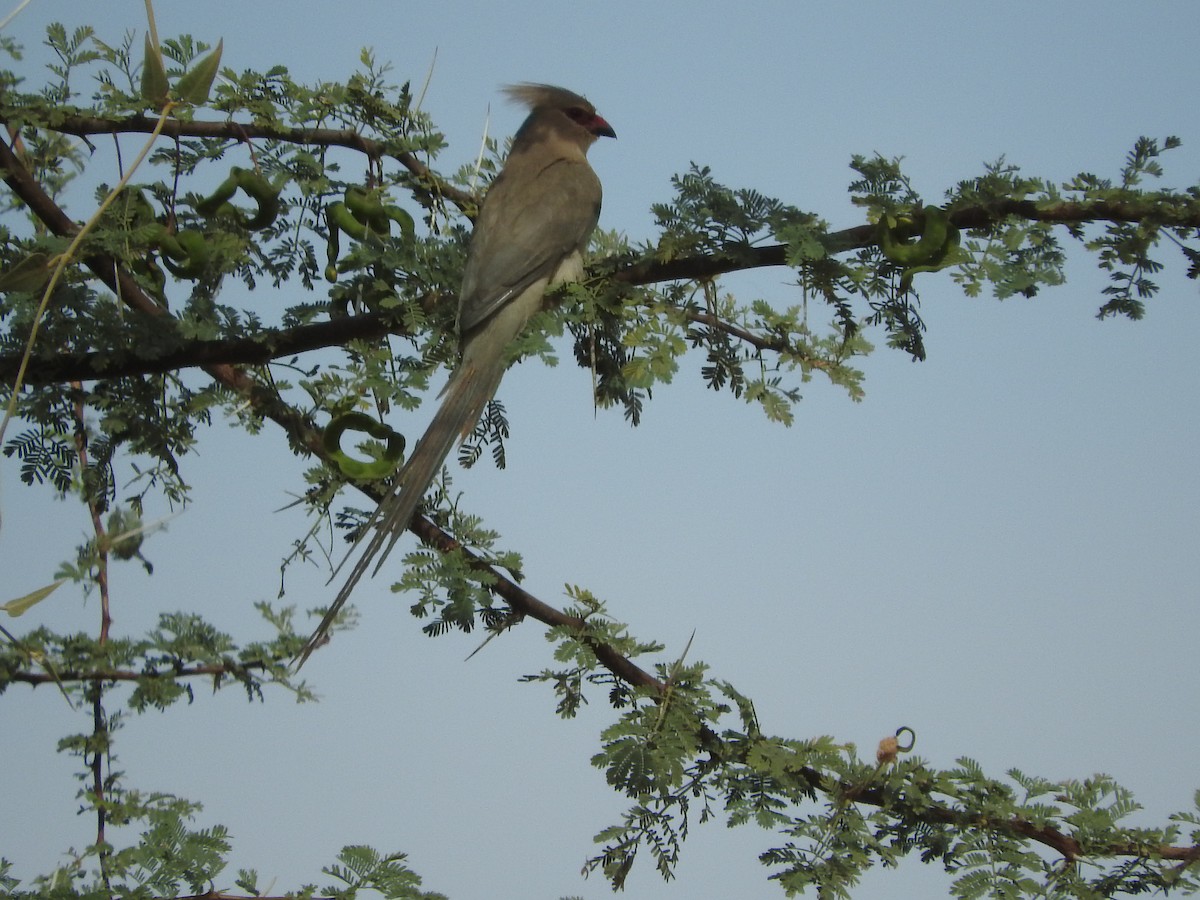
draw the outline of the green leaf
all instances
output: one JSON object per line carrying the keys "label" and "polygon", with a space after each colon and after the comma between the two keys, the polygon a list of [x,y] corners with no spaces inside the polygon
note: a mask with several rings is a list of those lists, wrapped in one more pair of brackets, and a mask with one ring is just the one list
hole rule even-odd
{"label": "green leaf", "polygon": [[169,84],[161,52],[152,42],[148,32],[145,36],[141,86],[141,98],[160,110],[167,100]]}
{"label": "green leaf", "polygon": [[615,787],[619,787],[632,796],[644,793],[651,789],[653,782],[650,754],[644,742],[636,738],[626,738],[613,743],[607,752],[610,763],[606,777],[608,782]]}
{"label": "green leaf", "polygon": [[193,105],[199,106],[205,104],[208,100],[212,85],[219,70],[224,41],[221,38],[215,50],[202,59],[179,79],[176,90],[180,99]]}
{"label": "green leaf", "polygon": [[63,584],[66,579],[60,579],[48,585],[35,590],[23,596],[10,601],[0,606],[6,612],[12,617],[16,618],[47,597]]}

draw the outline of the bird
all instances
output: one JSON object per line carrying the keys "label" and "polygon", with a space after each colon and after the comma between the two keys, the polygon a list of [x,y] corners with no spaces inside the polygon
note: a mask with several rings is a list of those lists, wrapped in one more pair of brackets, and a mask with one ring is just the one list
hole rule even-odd
{"label": "bird", "polygon": [[460,289],[456,323],[460,348],[459,360],[443,390],[441,406],[355,544],[371,535],[321,622],[300,653],[299,665],[325,640],[335,618],[373,562],[375,575],[406,528],[454,444],[471,434],[480,415],[497,390],[509,362],[506,351],[532,317],[543,308],[548,289],[583,277],[582,254],[600,217],[602,184],[587,160],[587,151],[601,137],[617,138],[614,130],[585,97],[558,86],[525,82],[501,89],[510,100],[528,107],[529,114],[515,134],[506,161],[484,197],[473,231]]}

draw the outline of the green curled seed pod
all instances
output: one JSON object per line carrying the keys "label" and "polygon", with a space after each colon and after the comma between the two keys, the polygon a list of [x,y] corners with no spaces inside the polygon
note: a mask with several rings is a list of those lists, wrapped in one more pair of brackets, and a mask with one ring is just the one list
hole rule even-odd
{"label": "green curled seed pod", "polygon": [[278,216],[280,208],[279,198],[282,190],[282,182],[273,184],[255,170],[241,169],[235,167],[232,171],[240,188],[259,205],[257,214],[246,222],[246,227],[251,230],[261,230],[272,224]]}
{"label": "green curled seed pod", "polygon": [[337,202],[327,207],[327,213],[335,226],[355,240],[365,241],[369,233],[367,226],[357,219],[346,204],[341,202]]}
{"label": "green curled seed pod", "polygon": [[895,232],[899,223],[891,217],[885,217],[880,220],[879,239],[881,250],[888,259],[901,265],[929,264],[937,259],[943,252],[949,223],[945,211],[937,207],[925,207],[922,236],[915,242],[907,242],[899,238]]}
{"label": "green curled seed pod", "polygon": [[405,237],[411,239],[415,233],[415,224],[411,216],[399,206],[383,204],[381,191],[369,191],[359,185],[346,187],[343,200],[326,205],[325,214],[327,230],[327,264],[323,273],[329,282],[336,282],[339,270],[337,260],[340,251],[339,230],[358,242],[366,241],[373,235],[390,235],[392,222],[398,223]]}
{"label": "green curled seed pod", "polygon": [[207,217],[211,217],[227,212],[224,208],[237,189],[237,179],[235,173],[239,170],[235,167],[230,174],[215,190],[212,194],[196,203],[195,208],[199,213]]}
{"label": "green curled seed pod", "polygon": [[382,202],[381,192],[376,190],[370,190],[357,186],[349,186],[345,192],[345,205],[356,220],[377,234],[388,234],[390,230],[390,222]]}
{"label": "green curled seed pod", "polygon": [[[259,230],[272,224],[277,217],[280,209],[279,198],[283,183],[273,185],[256,171],[235,166],[231,168],[229,175],[210,196],[201,200],[195,204],[196,211],[207,217],[229,217],[238,221],[249,230]],[[256,202],[258,209],[254,216],[249,217],[229,201],[239,187]]]}
{"label": "green curled seed pod", "polygon": [[177,244],[174,237],[163,223],[155,222],[152,228],[147,228],[149,245],[163,252],[165,247],[169,248],[162,254],[166,256],[176,255],[181,261],[187,254]]}
{"label": "green curled seed pod", "polygon": [[400,226],[402,233],[407,237],[411,237],[415,231],[415,224],[412,216],[399,206],[383,203],[383,193],[379,190],[369,190],[360,186],[351,185],[345,189],[345,204],[356,220],[377,234],[390,235],[392,221]]}
{"label": "green curled seed pod", "polygon": [[[402,458],[405,445],[404,437],[385,424],[377,421],[365,413],[350,412],[335,416],[326,427],[322,436],[322,446],[329,458],[345,476],[358,480],[378,479],[392,474],[398,466]],[[360,431],[375,439],[386,441],[386,448],[380,458],[370,461],[365,461],[352,458],[341,449],[342,434],[347,430]]]}
{"label": "green curled seed pod", "polygon": [[338,272],[337,262],[340,249],[339,232],[344,232],[354,239],[360,241],[365,240],[369,232],[367,228],[354,217],[347,206],[339,201],[327,206],[325,212],[327,231],[327,264],[324,271],[326,279],[331,283],[337,282]]}
{"label": "green curled seed pod", "polygon": [[900,223],[893,216],[886,216],[880,219],[878,235],[881,250],[887,259],[904,267],[900,283],[901,290],[908,290],[915,274],[928,271],[936,271],[949,264],[953,251],[958,247],[960,236],[958,228],[951,223],[946,209],[934,206],[925,207],[922,213],[924,218],[922,234],[918,240],[910,243],[898,237],[896,232]]}
{"label": "green curled seed pod", "polygon": [[398,224],[405,239],[410,240],[415,236],[415,224],[412,216],[400,207],[392,205],[389,205],[384,208],[388,219]]}
{"label": "green curled seed pod", "polygon": [[914,275],[923,272],[932,272],[940,270],[950,264],[953,260],[954,251],[960,246],[960,233],[958,227],[949,224],[946,239],[941,251],[933,262],[927,264],[908,267],[903,272],[900,283],[901,289],[907,291],[911,286]]}
{"label": "green curled seed pod", "polygon": [[336,283],[338,274],[336,266],[340,250],[339,229],[334,219],[331,207],[326,207],[325,214],[327,237],[327,264],[324,271],[325,279],[331,283]]}
{"label": "green curled seed pod", "polygon": [[209,244],[204,234],[194,229],[184,230],[173,236],[164,227],[161,234],[157,236],[155,242],[162,254],[164,263],[175,277],[194,280],[200,278],[209,264],[210,254]]}
{"label": "green curled seed pod", "polygon": [[132,271],[150,284],[150,294],[157,300],[165,306],[165,291],[166,279],[165,275],[152,254],[148,254],[146,257],[134,260],[131,264]]}

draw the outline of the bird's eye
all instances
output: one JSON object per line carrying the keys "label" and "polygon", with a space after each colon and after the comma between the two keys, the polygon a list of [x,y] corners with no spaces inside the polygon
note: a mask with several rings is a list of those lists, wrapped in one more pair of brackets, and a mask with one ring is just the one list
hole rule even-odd
{"label": "bird's eye", "polygon": [[589,112],[579,107],[571,107],[566,110],[566,115],[574,121],[581,124],[587,123],[591,120],[592,116]]}

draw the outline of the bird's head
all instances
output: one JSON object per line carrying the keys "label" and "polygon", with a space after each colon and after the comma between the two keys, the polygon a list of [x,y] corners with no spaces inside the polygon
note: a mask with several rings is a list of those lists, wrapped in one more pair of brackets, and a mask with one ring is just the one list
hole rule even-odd
{"label": "bird's head", "polygon": [[616,138],[616,133],[606,120],[597,113],[595,107],[584,97],[566,89],[550,85],[534,83],[524,83],[505,87],[504,92],[510,100],[520,103],[530,109],[532,119],[535,114],[562,116],[575,127],[582,130],[581,136],[586,146],[601,136]]}

